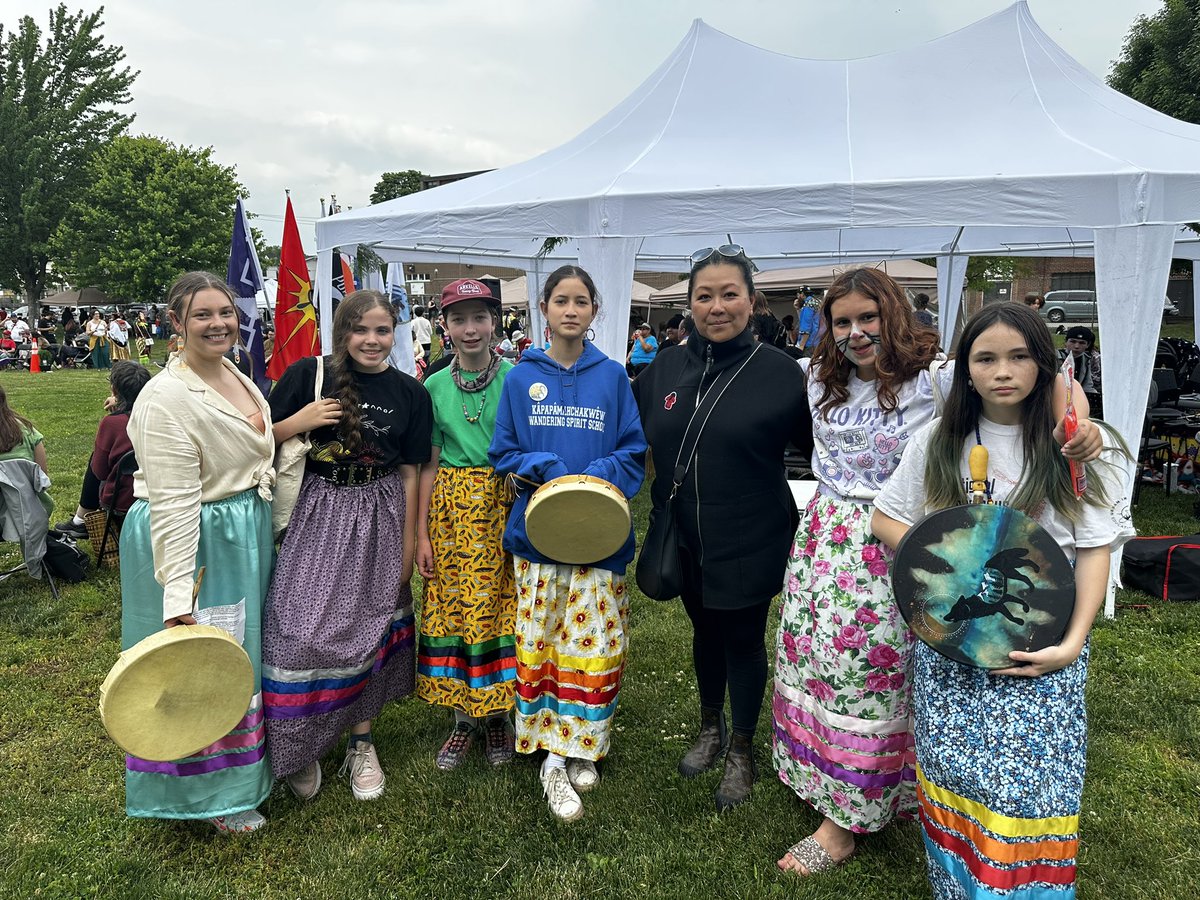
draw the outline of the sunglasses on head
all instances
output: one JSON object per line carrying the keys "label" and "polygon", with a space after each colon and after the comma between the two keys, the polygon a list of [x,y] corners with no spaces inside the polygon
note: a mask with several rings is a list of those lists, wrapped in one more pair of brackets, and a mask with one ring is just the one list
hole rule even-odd
{"label": "sunglasses on head", "polygon": [[730,243],[725,245],[700,249],[691,254],[690,261],[694,265],[707,261],[715,254],[728,258],[746,258],[750,264],[752,271],[757,272],[758,268],[747,256],[743,247],[739,245]]}

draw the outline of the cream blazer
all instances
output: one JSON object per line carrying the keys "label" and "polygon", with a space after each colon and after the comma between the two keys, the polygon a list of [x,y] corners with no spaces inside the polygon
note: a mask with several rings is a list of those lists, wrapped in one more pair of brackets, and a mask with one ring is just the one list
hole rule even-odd
{"label": "cream blazer", "polygon": [[256,386],[225,359],[223,364],[238,377],[258,403],[267,431],[263,434],[225,398],[207,385],[177,357],[172,357],[165,370],[151,380],[140,393],[129,420],[128,431],[140,467],[134,477],[134,496],[149,501],[150,529],[156,580],[163,586],[163,621],[192,612],[191,592],[199,541],[201,504],[221,500],[255,487],[264,500],[272,500],[274,443],[269,407]]}

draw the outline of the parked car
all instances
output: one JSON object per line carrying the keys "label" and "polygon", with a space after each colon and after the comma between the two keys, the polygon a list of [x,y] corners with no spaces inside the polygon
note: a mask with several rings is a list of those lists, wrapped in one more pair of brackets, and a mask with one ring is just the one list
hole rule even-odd
{"label": "parked car", "polygon": [[[1040,312],[1043,317],[1052,323],[1073,322],[1098,322],[1096,294],[1091,290],[1058,290],[1047,292],[1044,297],[1045,303]],[[1170,298],[1164,297],[1163,316],[1178,315],[1178,309]]]}

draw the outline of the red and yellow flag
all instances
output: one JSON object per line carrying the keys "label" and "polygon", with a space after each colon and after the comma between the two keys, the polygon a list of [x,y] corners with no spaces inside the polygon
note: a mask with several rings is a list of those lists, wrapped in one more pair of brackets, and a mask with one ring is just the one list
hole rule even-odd
{"label": "red and yellow flag", "polygon": [[267,377],[277,381],[290,364],[302,358],[318,355],[320,351],[317,311],[313,301],[312,286],[290,197],[287,202],[281,248],[275,318],[275,340],[272,356],[267,369]]}

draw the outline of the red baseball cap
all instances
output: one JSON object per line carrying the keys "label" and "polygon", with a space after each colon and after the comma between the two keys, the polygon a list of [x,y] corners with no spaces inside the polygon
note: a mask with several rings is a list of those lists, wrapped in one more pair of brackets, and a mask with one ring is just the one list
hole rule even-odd
{"label": "red baseball cap", "polygon": [[472,279],[459,279],[448,284],[443,290],[441,296],[441,307],[443,312],[449,307],[456,303],[464,301],[480,301],[495,309],[500,309],[500,303],[492,294],[488,286],[479,281]]}

